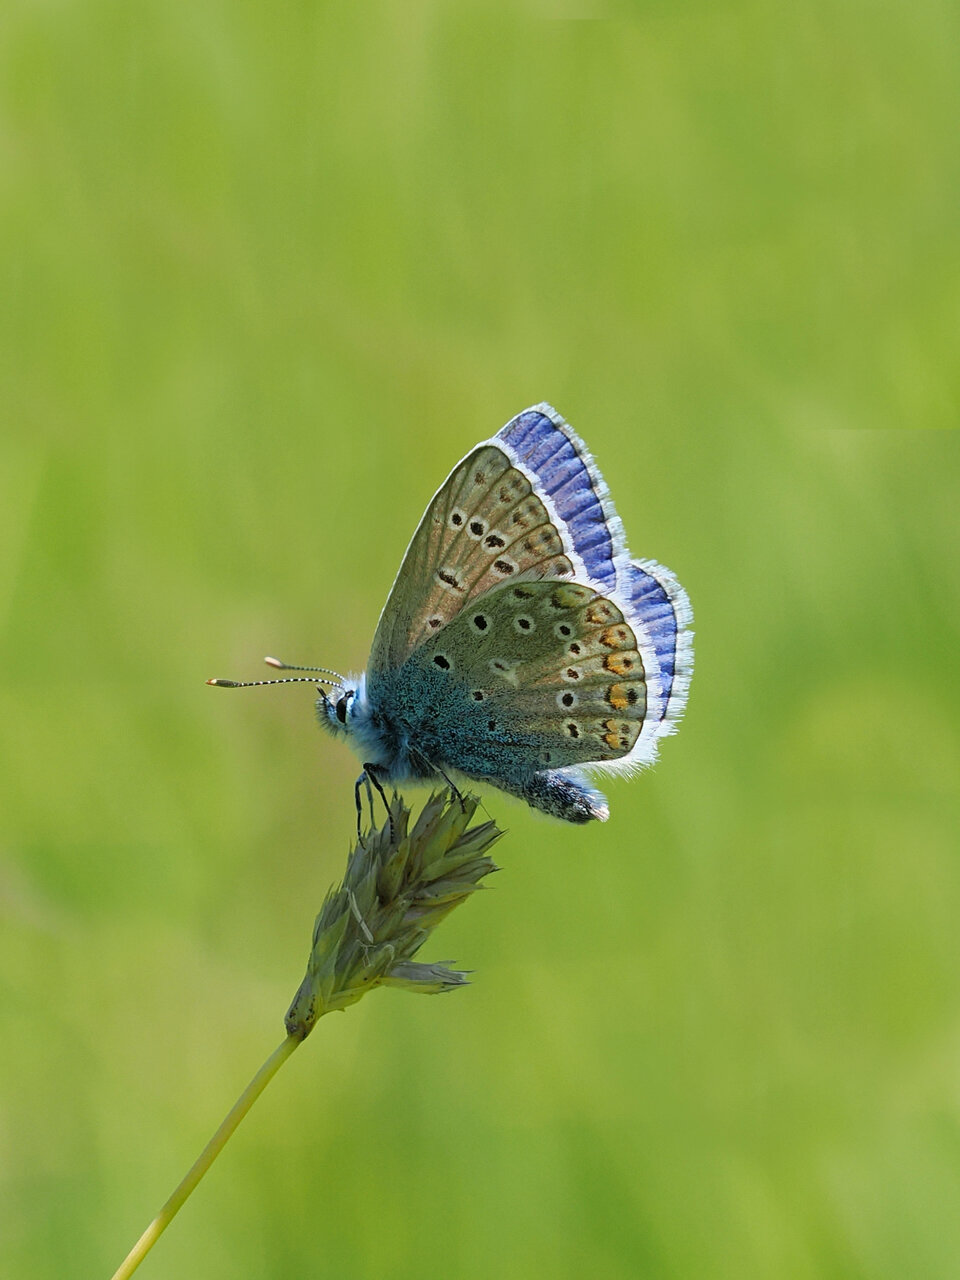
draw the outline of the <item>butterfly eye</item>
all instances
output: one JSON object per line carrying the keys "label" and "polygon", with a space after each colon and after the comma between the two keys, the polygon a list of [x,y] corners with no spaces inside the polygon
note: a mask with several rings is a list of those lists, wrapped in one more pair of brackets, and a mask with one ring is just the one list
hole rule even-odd
{"label": "butterfly eye", "polygon": [[341,724],[345,725],[349,699],[351,695],[348,693],[338,700],[335,710],[336,717]]}

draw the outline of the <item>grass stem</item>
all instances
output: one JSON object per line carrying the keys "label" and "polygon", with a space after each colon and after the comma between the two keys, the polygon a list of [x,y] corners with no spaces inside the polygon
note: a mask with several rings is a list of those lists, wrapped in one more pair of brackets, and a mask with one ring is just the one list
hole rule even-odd
{"label": "grass stem", "polygon": [[301,1042],[302,1037],[288,1035],[258,1071],[225,1118],[196,1161],[113,1275],[112,1280],[124,1280],[131,1276],[198,1184],[250,1108],[279,1069]]}

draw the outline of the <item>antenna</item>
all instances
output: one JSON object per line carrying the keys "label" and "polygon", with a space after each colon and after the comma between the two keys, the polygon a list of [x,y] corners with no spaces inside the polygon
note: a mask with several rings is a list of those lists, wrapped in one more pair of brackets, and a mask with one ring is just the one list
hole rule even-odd
{"label": "antenna", "polygon": [[240,682],[221,678],[208,679],[205,683],[216,687],[235,688],[285,684],[290,683],[310,683],[318,686],[322,684],[334,685],[332,680],[318,680],[313,677],[304,676],[244,682]]}
{"label": "antenna", "polygon": [[338,683],[343,685],[344,681],[344,677],[334,670],[319,666],[308,666],[288,664],[275,657],[268,656],[264,658],[265,663],[276,669],[284,670],[320,672],[335,676]]}

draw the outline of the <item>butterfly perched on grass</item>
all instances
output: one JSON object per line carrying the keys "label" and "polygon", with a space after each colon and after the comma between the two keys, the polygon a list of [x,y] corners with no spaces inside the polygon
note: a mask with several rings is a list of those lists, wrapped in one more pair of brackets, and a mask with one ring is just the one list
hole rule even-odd
{"label": "butterfly perched on grass", "polygon": [[660,737],[673,731],[686,702],[692,669],[691,610],[687,596],[672,573],[652,561],[632,561],[608,489],[582,441],[553,408],[542,403],[517,415],[493,438],[478,445],[456,466],[431,501],[410,543],[380,618],[365,674],[337,680],[316,702],[320,723],[352,746],[362,760],[365,779],[377,787],[458,775],[493,785],[558,818],[577,823],[608,818],[607,800],[588,780],[584,770],[628,770],[654,761]]}

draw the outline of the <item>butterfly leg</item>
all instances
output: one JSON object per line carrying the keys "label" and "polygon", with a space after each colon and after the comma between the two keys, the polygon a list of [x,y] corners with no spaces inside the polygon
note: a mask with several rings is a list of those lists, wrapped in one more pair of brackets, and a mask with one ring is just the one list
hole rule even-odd
{"label": "butterfly leg", "polygon": [[355,785],[355,800],[357,815],[357,832],[358,840],[362,838],[361,824],[362,820],[362,810],[361,787],[366,786],[369,792],[369,780],[365,769],[357,779]]}
{"label": "butterfly leg", "polygon": [[445,782],[452,793],[460,803],[461,809],[465,809],[465,800],[463,794],[441,767],[433,763],[420,751],[411,745],[409,749],[412,756],[416,757],[428,771],[439,775]]}
{"label": "butterfly leg", "polygon": [[465,810],[465,800],[463,795],[457,786],[439,766],[433,766],[444,780],[449,788],[460,804],[461,810]]}
{"label": "butterfly leg", "polygon": [[[384,805],[390,825],[391,843],[395,838],[395,834],[392,810],[388,801],[383,787],[378,777],[379,766],[372,763],[364,763],[363,768],[364,772],[361,776],[366,779],[366,784],[369,792],[370,784],[377,791]],[[373,804],[371,795],[371,821],[373,821]]]}

